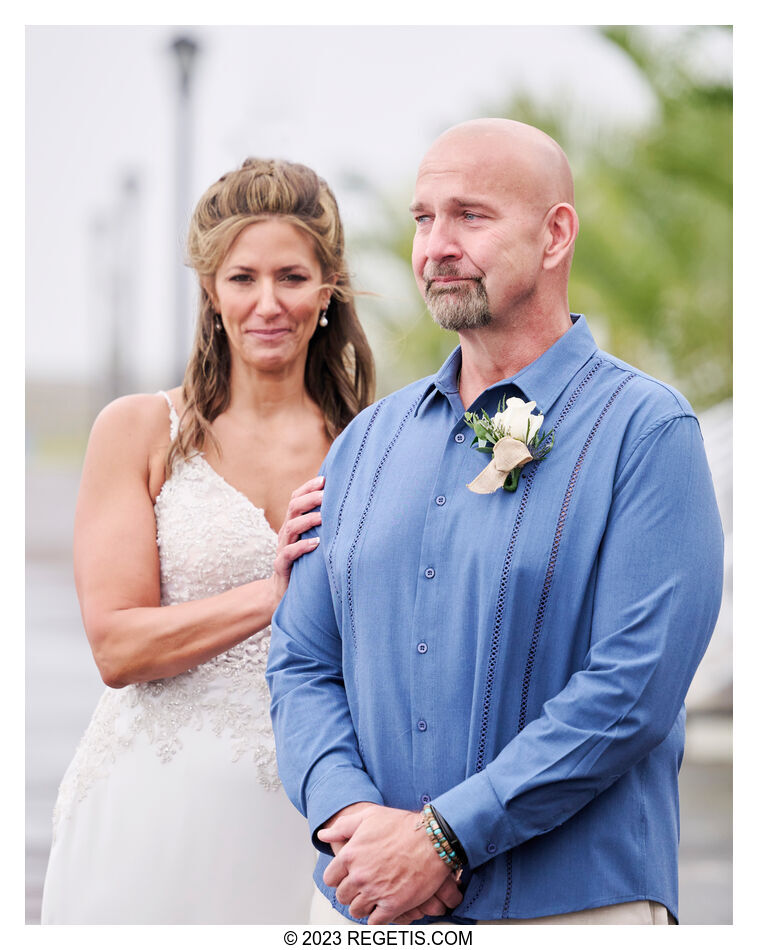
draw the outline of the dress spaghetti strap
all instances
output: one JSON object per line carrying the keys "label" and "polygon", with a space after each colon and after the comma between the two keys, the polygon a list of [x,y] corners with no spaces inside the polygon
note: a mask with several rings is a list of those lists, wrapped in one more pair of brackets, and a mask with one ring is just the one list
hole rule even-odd
{"label": "dress spaghetti strap", "polygon": [[163,396],[168,404],[170,417],[170,436],[172,440],[175,438],[178,432],[179,424],[179,418],[175,408],[167,392],[161,390],[157,393]]}

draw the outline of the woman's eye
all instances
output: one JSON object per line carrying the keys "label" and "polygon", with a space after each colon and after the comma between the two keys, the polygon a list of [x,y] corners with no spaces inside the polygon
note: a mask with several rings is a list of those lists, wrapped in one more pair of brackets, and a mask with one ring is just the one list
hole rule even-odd
{"label": "woman's eye", "polygon": [[[298,284],[311,279],[306,275],[293,273],[283,275],[280,279],[282,283],[287,283]],[[255,278],[252,274],[246,273],[232,274],[229,278],[231,282],[244,284],[254,282]]]}

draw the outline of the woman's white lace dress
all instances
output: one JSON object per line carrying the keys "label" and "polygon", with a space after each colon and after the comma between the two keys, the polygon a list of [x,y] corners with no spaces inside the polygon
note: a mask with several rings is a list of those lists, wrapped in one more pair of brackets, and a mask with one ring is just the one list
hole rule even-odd
{"label": "woman's white lace dress", "polygon": [[[53,818],[53,841],[43,896],[42,923],[307,923],[315,858],[306,823],[287,799],[278,780],[265,674],[270,630],[266,629],[210,661],[175,677],[105,691],[60,786]],[[220,477],[201,456],[178,462],[155,503],[161,570],[161,603],[170,604],[211,596],[270,574],[278,541],[260,509]],[[179,420],[170,407],[173,437]]]}

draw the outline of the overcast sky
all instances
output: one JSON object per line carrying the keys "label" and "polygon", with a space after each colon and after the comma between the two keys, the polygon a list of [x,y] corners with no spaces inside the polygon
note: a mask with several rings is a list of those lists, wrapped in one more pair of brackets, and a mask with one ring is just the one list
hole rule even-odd
{"label": "overcast sky", "polygon": [[[194,84],[194,144],[192,204],[209,184],[249,154],[287,158],[311,165],[334,186],[345,220],[349,249],[351,232],[370,230],[371,205],[349,185],[352,175],[365,179],[373,191],[410,195],[416,166],[427,146],[444,127],[491,110],[521,88],[541,98],[558,99],[593,123],[645,121],[652,102],[644,83],[621,55],[587,26],[275,27],[38,26],[26,29],[27,374],[60,378],[96,374],[103,364],[114,291],[130,313],[127,354],[149,379],[169,371],[176,257],[179,239],[174,203],[176,64],[168,45],[179,31],[190,34],[200,45]],[[129,288],[114,287],[109,261],[115,241],[113,227],[134,237],[119,253],[134,281]],[[128,174],[136,176],[140,190],[130,218],[123,204],[123,181]],[[729,62],[729,49],[722,46],[711,51],[715,62]],[[372,290],[370,266],[358,282]]]}

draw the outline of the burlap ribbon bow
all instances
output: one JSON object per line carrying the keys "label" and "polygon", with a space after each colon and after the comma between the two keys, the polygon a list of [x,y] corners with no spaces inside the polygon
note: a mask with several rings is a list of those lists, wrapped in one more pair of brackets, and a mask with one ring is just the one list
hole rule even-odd
{"label": "burlap ribbon bow", "polygon": [[473,492],[481,494],[492,493],[503,486],[508,475],[513,469],[522,467],[532,460],[532,456],[524,443],[516,439],[506,437],[499,440],[493,447],[493,458],[472,482],[467,484],[467,488]]}

